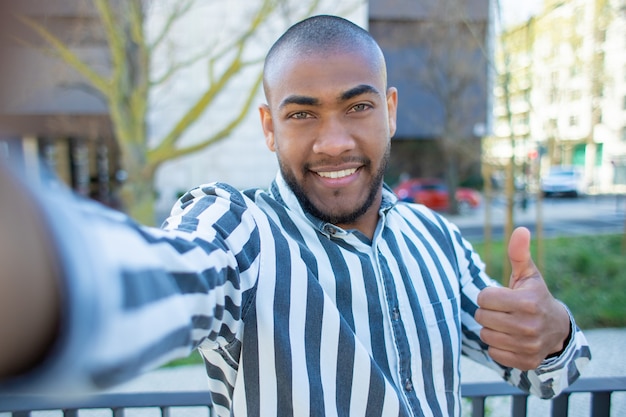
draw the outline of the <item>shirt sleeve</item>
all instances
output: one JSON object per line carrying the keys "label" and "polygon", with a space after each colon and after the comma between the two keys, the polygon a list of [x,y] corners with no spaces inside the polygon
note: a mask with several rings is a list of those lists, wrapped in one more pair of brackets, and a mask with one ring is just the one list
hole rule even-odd
{"label": "shirt sleeve", "polygon": [[568,309],[570,319],[571,335],[565,349],[557,356],[549,358],[543,361],[538,368],[530,371],[524,371],[503,366],[494,361],[488,354],[488,347],[480,338],[481,325],[474,320],[474,312],[478,309],[477,298],[480,291],[487,286],[499,286],[499,283],[487,276],[484,264],[469,242],[463,239],[456,226],[452,225],[459,265],[462,299],[461,304],[462,337],[462,353],[475,361],[495,370],[504,380],[526,392],[545,399],[553,398],[578,379],[581,371],[591,359],[590,349],[587,340]]}
{"label": "shirt sleeve", "polygon": [[123,382],[145,371],[159,366],[173,359],[189,355],[202,342],[227,343],[239,334],[247,296],[251,297],[258,276],[259,236],[254,214],[249,209],[248,200],[236,190],[214,184],[194,189],[182,198],[162,229],[140,226],[125,215],[66,192],[47,189],[30,190],[39,203],[62,268],[62,314],[60,332],[45,361],[37,368],[0,386],[0,390],[6,392],[40,391],[65,394],[89,392]]}

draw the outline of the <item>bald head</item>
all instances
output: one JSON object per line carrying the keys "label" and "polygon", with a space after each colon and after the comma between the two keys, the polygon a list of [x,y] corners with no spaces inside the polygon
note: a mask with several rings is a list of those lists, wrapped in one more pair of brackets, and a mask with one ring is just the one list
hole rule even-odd
{"label": "bald head", "polygon": [[320,15],[308,18],[293,25],[278,39],[270,49],[265,60],[263,81],[265,94],[268,99],[273,82],[282,67],[291,60],[317,54],[346,53],[360,53],[366,55],[373,66],[378,66],[386,81],[386,72],[384,58],[379,46],[368,32],[354,23],[340,17],[327,15]]}

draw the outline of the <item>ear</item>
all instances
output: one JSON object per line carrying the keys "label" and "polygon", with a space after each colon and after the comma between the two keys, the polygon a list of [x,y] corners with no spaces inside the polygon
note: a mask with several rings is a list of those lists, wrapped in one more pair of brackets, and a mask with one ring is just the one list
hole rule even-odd
{"label": "ear", "polygon": [[269,107],[267,104],[262,104],[259,108],[261,123],[263,130],[267,147],[270,151],[275,152],[275,148],[274,131],[273,121]]}
{"label": "ear", "polygon": [[388,114],[389,134],[391,138],[394,135],[396,131],[397,106],[398,94],[396,87],[390,87],[387,91],[387,106]]}

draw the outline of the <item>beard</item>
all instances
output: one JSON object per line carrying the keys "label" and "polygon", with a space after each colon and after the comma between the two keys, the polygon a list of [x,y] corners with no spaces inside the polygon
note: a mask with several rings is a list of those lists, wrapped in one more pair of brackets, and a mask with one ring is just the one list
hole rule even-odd
{"label": "beard", "polygon": [[[292,191],[305,211],[324,222],[336,225],[339,224],[351,224],[355,222],[370,209],[379,191],[382,186],[384,175],[390,155],[390,145],[389,145],[372,180],[367,191],[367,197],[360,206],[355,206],[353,210],[340,213],[333,213],[322,209],[316,206],[308,197],[306,192],[293,173],[287,169],[278,157],[280,171],[285,181]],[[369,168],[373,165],[368,159],[365,164],[365,168]],[[309,171],[305,168],[304,172]]]}

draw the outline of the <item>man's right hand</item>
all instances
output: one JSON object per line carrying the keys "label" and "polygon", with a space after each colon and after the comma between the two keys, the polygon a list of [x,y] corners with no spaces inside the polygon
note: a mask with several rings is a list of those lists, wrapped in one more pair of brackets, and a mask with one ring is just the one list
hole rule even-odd
{"label": "man's right hand", "polygon": [[38,207],[19,183],[14,173],[0,163],[0,380],[25,372],[42,360],[56,337],[59,322],[60,302],[58,287],[58,266],[55,258],[53,245],[41,215],[42,207]]}

